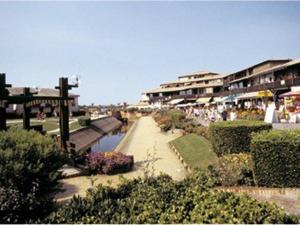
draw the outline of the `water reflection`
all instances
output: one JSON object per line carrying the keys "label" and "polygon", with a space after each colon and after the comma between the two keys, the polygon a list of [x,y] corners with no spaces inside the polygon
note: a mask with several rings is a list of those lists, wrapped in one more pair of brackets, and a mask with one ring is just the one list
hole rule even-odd
{"label": "water reflection", "polygon": [[103,152],[112,151],[115,149],[122,139],[126,133],[124,130],[124,128],[121,128],[110,133],[99,139],[97,143],[96,143],[91,147],[91,151],[94,152],[99,151]]}

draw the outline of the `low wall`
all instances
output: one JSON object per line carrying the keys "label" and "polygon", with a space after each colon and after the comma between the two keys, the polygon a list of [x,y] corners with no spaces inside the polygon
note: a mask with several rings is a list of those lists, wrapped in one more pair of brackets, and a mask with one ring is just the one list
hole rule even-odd
{"label": "low wall", "polygon": [[114,130],[119,128],[122,124],[120,121],[113,117],[103,117],[105,118],[100,118],[92,121],[90,126],[83,128],[77,130],[71,133],[70,134],[70,142],[74,143],[76,152],[83,152],[87,150],[89,148],[97,141],[106,134]]}
{"label": "low wall", "polygon": [[174,145],[169,142],[169,146],[174,152],[177,156],[177,157],[181,163],[182,163],[184,167],[187,171],[189,173],[193,172],[192,171],[192,170],[184,160]]}
{"label": "low wall", "polygon": [[134,132],[137,126],[137,124],[139,120],[136,120],[132,125],[129,130],[128,130],[126,134],[118,145],[115,149],[114,151],[118,151],[122,152],[124,148],[124,146],[126,146],[131,139]]}
{"label": "low wall", "polygon": [[236,193],[238,194],[245,193],[254,198],[261,201],[265,201],[277,203],[276,204],[281,207],[284,208],[287,213],[296,215],[300,215],[300,188],[276,188],[256,187],[217,187],[216,189],[218,190]]}

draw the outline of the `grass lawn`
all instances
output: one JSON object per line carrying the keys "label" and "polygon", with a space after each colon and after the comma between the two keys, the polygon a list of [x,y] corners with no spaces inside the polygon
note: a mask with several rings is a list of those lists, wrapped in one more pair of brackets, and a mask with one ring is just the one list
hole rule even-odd
{"label": "grass lawn", "polygon": [[82,128],[81,124],[80,126],[77,120],[76,122],[74,122],[69,125],[69,129],[70,131],[80,129],[78,128]]}
{"label": "grass lawn", "polygon": [[[54,130],[58,128],[59,128],[59,124],[55,122],[45,121],[44,122],[40,121],[32,121],[31,120],[30,125],[43,125],[43,130],[48,131]],[[22,127],[23,125],[22,121],[20,122],[14,123],[9,124],[9,126],[16,125],[14,126]]]}
{"label": "grass lawn", "polygon": [[[47,119],[44,121],[39,121],[35,120],[30,122],[31,125],[43,125],[43,130],[47,131],[55,130],[59,128],[59,121],[56,119]],[[69,126],[70,131],[81,128],[81,127],[78,122],[78,121],[71,123]],[[8,124],[10,125],[9,126],[15,125],[21,127],[22,127],[22,121],[17,121],[13,123]],[[59,131],[58,131],[54,133],[57,133],[58,135]]]}
{"label": "grass lawn", "polygon": [[189,134],[184,136],[183,136],[176,139],[172,141],[171,142],[178,151],[186,163],[192,168],[205,168],[216,160],[217,157],[213,151],[209,142],[205,139],[195,134]]}
{"label": "grass lawn", "polygon": [[47,131],[54,130],[58,128],[59,128],[59,124],[55,122],[46,121],[44,122],[40,121],[42,122],[31,122],[31,125],[43,125],[43,130]]}

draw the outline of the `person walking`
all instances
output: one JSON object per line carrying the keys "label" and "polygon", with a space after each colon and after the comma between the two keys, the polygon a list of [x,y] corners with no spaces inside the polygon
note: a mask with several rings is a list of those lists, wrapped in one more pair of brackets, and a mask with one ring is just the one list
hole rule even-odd
{"label": "person walking", "polygon": [[225,109],[221,112],[221,116],[223,120],[223,121],[227,121],[227,111]]}

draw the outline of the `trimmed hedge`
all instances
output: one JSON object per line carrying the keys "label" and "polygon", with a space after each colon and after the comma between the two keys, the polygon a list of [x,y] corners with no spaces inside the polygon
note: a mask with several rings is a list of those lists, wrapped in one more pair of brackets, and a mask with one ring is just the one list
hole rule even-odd
{"label": "trimmed hedge", "polygon": [[277,187],[300,187],[300,130],[273,130],[268,132],[266,131],[252,135],[251,148],[254,165],[254,173],[255,179],[258,185],[262,186]]}
{"label": "trimmed hedge", "polygon": [[227,154],[250,152],[250,148],[251,134],[253,132],[259,132],[264,130],[268,130],[272,129],[272,125],[259,121],[236,120],[238,121],[231,121],[211,123],[209,129],[210,136],[210,140],[212,144],[213,149],[218,156],[221,156]]}

